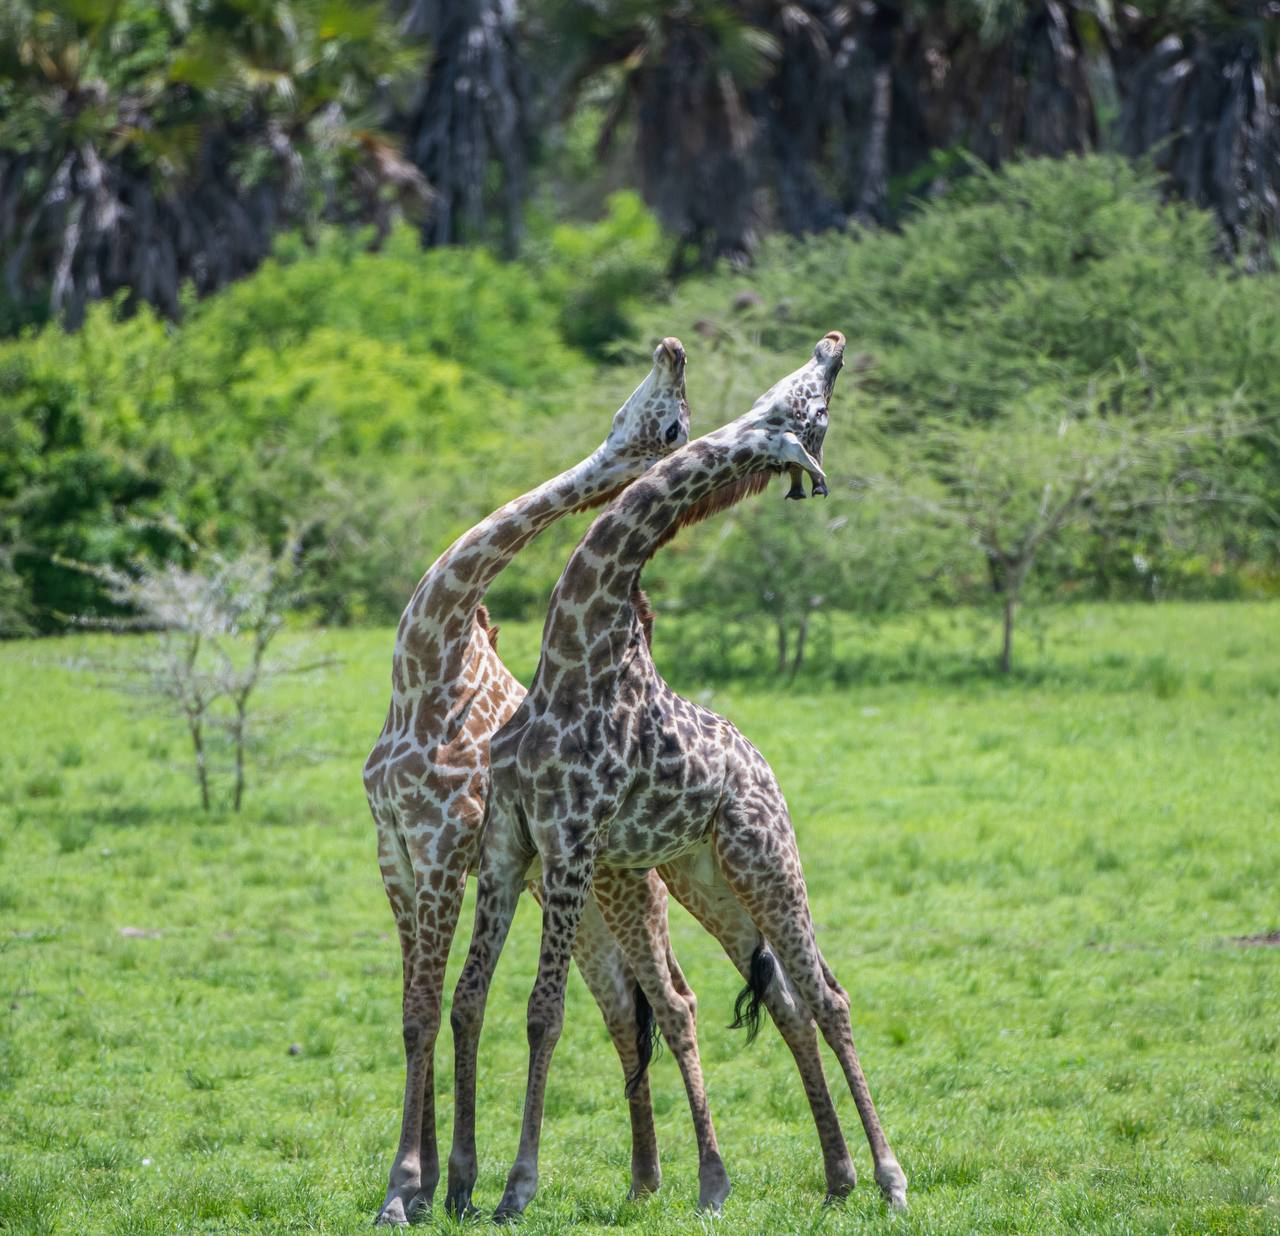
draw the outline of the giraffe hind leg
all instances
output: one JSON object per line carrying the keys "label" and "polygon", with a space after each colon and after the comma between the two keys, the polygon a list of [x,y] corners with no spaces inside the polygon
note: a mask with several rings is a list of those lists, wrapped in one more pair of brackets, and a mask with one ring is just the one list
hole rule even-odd
{"label": "giraffe hind leg", "polygon": [[728,798],[721,809],[715,835],[716,854],[728,882],[778,956],[779,961],[810,1010],[822,1034],[840,1062],[871,1149],[876,1181],[892,1207],[901,1208],[906,1204],[906,1180],[883,1131],[853,1043],[848,996],[836,982],[817,946],[793,830],[779,791],[764,800],[758,791],[743,803]]}
{"label": "giraffe hind leg", "polygon": [[574,960],[600,1010],[621,1064],[631,1123],[632,1143],[631,1182],[628,1196],[634,1199],[656,1192],[662,1183],[659,1156],[649,1085],[648,1067],[653,1051],[656,1028],[652,1009],[617,943],[607,929],[594,894],[586,901],[573,950]]}
{"label": "giraffe hind leg", "polygon": [[716,1141],[697,1048],[695,1002],[685,996],[686,985],[681,973],[678,984],[668,959],[671,955],[667,929],[667,891],[655,872],[599,868],[596,877],[596,894],[605,922],[625,954],[652,1009],[655,1020],[682,1073],[699,1148],[699,1210],[718,1213],[731,1187]]}
{"label": "giraffe hind leg", "polygon": [[769,981],[765,984],[763,959],[772,955],[765,951],[758,927],[728,885],[719,866],[695,853],[663,865],[658,871],[674,897],[718,940],[747,983],[743,991],[749,1004],[752,991],[759,991],[761,1000],[792,1055],[811,1109],[822,1152],[828,1200],[844,1198],[856,1185],[856,1173],[825,1078],[813,1018],[775,957]]}

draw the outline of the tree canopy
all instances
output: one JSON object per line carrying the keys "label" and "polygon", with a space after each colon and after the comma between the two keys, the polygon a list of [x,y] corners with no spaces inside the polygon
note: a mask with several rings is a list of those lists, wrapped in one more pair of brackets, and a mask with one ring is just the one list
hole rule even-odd
{"label": "tree canopy", "polygon": [[871,0],[854,6],[827,1],[686,0],[677,6],[645,0],[284,0],[12,0],[0,14],[0,241],[4,280],[0,331],[52,315],[77,325],[90,301],[118,293],[177,317],[186,284],[202,295],[256,268],[280,232],[332,222],[365,227],[376,245],[397,217],[410,217],[428,245],[491,241],[510,255],[521,246],[529,204],[594,213],[612,188],[636,187],[676,242],[673,269],[751,255],[770,231],[801,234],[860,223],[894,224],[967,173],[973,158],[995,168],[1013,157],[1111,149],[1153,161],[1166,190],[1214,212],[1223,249],[1262,263],[1280,231],[1280,5],[1274,0],[1149,0],[1119,8],[1093,0]]}

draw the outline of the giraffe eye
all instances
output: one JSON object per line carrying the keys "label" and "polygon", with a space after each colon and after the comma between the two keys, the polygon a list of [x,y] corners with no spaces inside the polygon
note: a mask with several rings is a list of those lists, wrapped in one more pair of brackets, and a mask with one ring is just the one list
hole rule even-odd
{"label": "giraffe eye", "polygon": [[679,432],[679,422],[673,422],[666,431],[665,436],[665,441],[669,444],[675,441]]}

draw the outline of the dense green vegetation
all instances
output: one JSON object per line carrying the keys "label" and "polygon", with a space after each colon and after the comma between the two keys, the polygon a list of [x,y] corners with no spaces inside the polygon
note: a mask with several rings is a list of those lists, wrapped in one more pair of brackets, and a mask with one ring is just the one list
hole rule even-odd
{"label": "dense green vegetation", "polygon": [[[1280,951],[1236,941],[1276,930],[1277,790],[1274,766],[1280,663],[1271,606],[1076,606],[1049,612],[1045,642],[1013,680],[940,673],[972,663],[972,653],[948,662],[914,621],[834,638],[865,661],[841,687],[804,676],[795,690],[678,682],[739,722],[775,765],[793,810],[825,953],[854,997],[855,1034],[886,1126],[912,1184],[912,1211],[890,1225],[898,1232],[1274,1233],[1279,1222]],[[310,755],[255,777],[243,817],[199,812],[179,734],[66,667],[85,647],[79,637],[0,646],[0,692],[14,717],[0,761],[0,1229],[7,1233],[362,1232],[378,1206],[400,1117],[400,965],[357,771],[385,707],[390,630],[317,636],[343,667],[277,689],[268,751]],[[849,1096],[837,1102],[863,1181],[844,1208],[823,1210],[820,1156],[790,1058],[770,1027],[752,1047],[726,1028],[739,981],[707,937],[676,911],[675,946],[700,1000],[700,1039],[721,1146],[735,1187],[720,1227],[726,1232],[886,1230]],[[643,1205],[624,1203],[628,1157],[621,1079],[588,993],[575,976],[549,1093],[541,1190],[522,1229],[676,1233],[695,1225],[696,1161],[681,1085],[668,1055],[653,1066],[666,1183]],[[516,1139],[526,1059],[524,1006],[535,960],[537,912],[523,906],[494,989],[481,1050],[479,1202],[495,1203]],[[502,638],[513,667],[527,679],[537,647],[537,624],[508,624]],[[445,1033],[437,1082],[443,1136],[449,1135],[451,1081]],[[659,619],[656,659],[670,665],[677,635]],[[454,950],[449,992],[471,925],[468,906]]]}
{"label": "dense green vegetation", "polygon": [[[181,326],[97,305],[75,335],[51,326],[0,346],[0,595],[9,630],[57,628],[62,616],[102,608],[95,582],[57,559],[123,563],[135,554],[174,555],[182,546],[155,521],[174,519],[202,542],[227,548],[302,531],[306,608],[323,621],[392,620],[433,555],[474,518],[588,451],[647,364],[652,340],[672,332],[686,340],[695,433],[736,415],[834,326],[849,334],[851,362],[839,388],[827,450],[833,497],[778,514],[774,495],[694,534],[650,572],[665,610],[712,617],[716,640],[746,624],[794,649],[803,625],[831,610],[881,615],[936,601],[986,602],[1019,578],[1018,602],[1047,596],[1270,595],[1276,590],[1277,378],[1273,342],[1280,337],[1280,287],[1274,274],[1244,278],[1215,260],[1209,216],[1161,204],[1155,184],[1119,159],[1016,164],[999,175],[977,174],[895,234],[875,231],[767,243],[750,271],[727,268],[655,294],[664,240],[634,196],[615,196],[604,219],[590,226],[540,225],[519,262],[503,263],[482,249],[421,249],[408,231],[394,232],[376,254],[334,231],[312,246],[292,239],[253,275],[191,307]],[[577,520],[544,537],[500,580],[492,600],[499,614],[534,616],[582,523]],[[1132,462],[1038,546],[1023,580],[1007,555],[1036,535],[1043,506],[1120,461]],[[975,508],[1000,532],[996,548],[970,526]],[[707,639],[685,643],[706,669]]]}
{"label": "dense green vegetation", "polygon": [[619,198],[611,214],[591,228],[551,230],[520,265],[504,264],[483,250],[423,250],[402,230],[376,255],[335,231],[313,247],[287,243],[251,277],[196,306],[177,329],[145,311],[123,319],[107,305],[95,306],[75,335],[54,327],[0,346],[0,546],[7,546],[9,625],[49,625],[94,606],[96,583],[53,559],[122,562],[140,550],[169,555],[181,547],[154,525],[160,516],[176,519],[202,542],[234,546],[256,536],[278,540],[287,525],[304,530],[318,616],[345,619],[397,614],[416,576],[451,537],[503,498],[554,471],[603,436],[630,373],[596,384],[583,335],[596,320],[595,303],[620,321],[650,267],[657,229],[633,199]]}

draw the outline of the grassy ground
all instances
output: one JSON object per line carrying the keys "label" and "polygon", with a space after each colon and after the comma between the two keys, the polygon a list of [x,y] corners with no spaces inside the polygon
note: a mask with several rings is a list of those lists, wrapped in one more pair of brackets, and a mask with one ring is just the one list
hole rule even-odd
{"label": "grassy ground", "polygon": [[[817,1145],[788,1055],[770,1028],[752,1048],[725,1028],[738,982],[715,948],[681,913],[673,921],[678,953],[700,998],[703,1058],[733,1192],[717,1231],[1276,1232],[1280,1221],[1280,950],[1232,940],[1280,928],[1280,644],[1275,607],[1079,607],[1052,614],[1044,646],[1024,646],[1026,673],[1012,681],[919,673],[822,687],[687,688],[735,719],[772,760],[792,803],[825,953],[855,1001],[855,1031],[882,1116],[913,1187],[910,1215],[888,1219],[870,1183],[870,1161],[847,1093],[838,1102],[864,1183],[844,1207],[824,1210]],[[397,1127],[400,1075],[398,951],[376,871],[358,767],[382,720],[390,636],[381,630],[319,637],[345,663],[280,695],[275,750],[306,749],[310,758],[260,775],[243,818],[199,813],[181,767],[183,743],[171,724],[62,667],[78,641],[0,646],[0,1122],[0,1230],[17,1232],[356,1231],[376,1212]],[[642,1204],[624,1203],[629,1148],[617,1067],[585,987],[575,978],[548,1099],[543,1186],[524,1223],[528,1232],[613,1229],[658,1233],[694,1230],[695,1164],[683,1093],[669,1056],[655,1064],[655,1098],[666,1162],[662,1194]],[[518,1129],[525,1057],[523,1014],[536,946],[537,909],[525,905],[500,969],[482,1047],[480,1202],[496,1202]],[[537,631],[509,627],[503,649],[527,675]],[[439,1083],[442,1136],[450,1131],[448,1032]],[[884,657],[910,657],[911,633],[885,632]]]}

